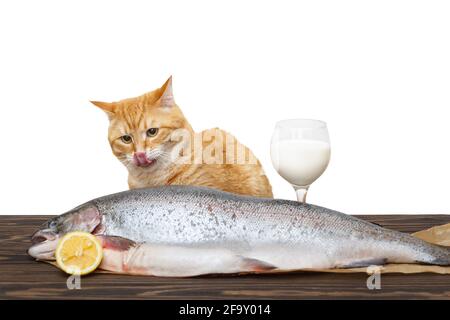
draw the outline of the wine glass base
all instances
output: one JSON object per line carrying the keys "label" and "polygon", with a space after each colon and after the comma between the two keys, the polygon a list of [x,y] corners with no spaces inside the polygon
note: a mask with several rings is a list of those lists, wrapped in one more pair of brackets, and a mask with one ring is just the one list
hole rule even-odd
{"label": "wine glass base", "polygon": [[306,203],[306,197],[308,192],[309,186],[299,186],[293,185],[295,191],[297,196],[297,201],[298,201],[302,203]]}

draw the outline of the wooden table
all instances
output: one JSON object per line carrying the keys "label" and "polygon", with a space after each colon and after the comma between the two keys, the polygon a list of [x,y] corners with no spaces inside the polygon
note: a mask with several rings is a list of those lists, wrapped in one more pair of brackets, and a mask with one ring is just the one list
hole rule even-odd
{"label": "wooden table", "polygon": [[[380,290],[368,290],[366,284],[367,274],[338,274],[301,272],[288,274],[233,276],[211,276],[192,278],[167,278],[119,275],[95,273],[81,278],[81,290],[68,290],[66,284],[66,275],[51,265],[35,261],[25,253],[30,244],[30,235],[50,216],[0,216],[0,299],[128,299],[331,299],[335,298],[344,299],[352,298],[361,299],[401,299],[405,298],[450,299],[450,276],[429,273],[408,275],[402,274],[382,274]],[[358,216],[386,227],[406,232],[413,232],[434,226],[450,222],[450,215],[381,215],[377,216]]]}

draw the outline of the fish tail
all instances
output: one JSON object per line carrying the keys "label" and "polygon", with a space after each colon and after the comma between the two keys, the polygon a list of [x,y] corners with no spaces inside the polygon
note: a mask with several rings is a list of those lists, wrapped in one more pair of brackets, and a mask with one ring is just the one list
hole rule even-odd
{"label": "fish tail", "polygon": [[431,262],[431,264],[442,266],[449,266],[450,264],[450,247],[446,247],[440,246],[439,249],[439,253]]}
{"label": "fish tail", "polygon": [[437,245],[431,245],[431,247],[429,253],[426,257],[419,259],[416,260],[416,262],[434,265],[443,266],[450,266],[450,247],[441,246]]}

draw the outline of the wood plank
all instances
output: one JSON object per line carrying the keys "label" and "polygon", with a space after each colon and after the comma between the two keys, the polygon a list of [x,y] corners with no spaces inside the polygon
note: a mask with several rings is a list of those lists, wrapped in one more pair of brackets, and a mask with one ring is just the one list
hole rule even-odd
{"label": "wood plank", "polygon": [[[450,276],[434,274],[390,274],[382,275],[381,290],[368,290],[366,286],[367,275],[363,274],[334,274],[301,272],[286,274],[231,276],[207,276],[192,278],[165,278],[107,274],[95,273],[82,278],[81,290],[68,290],[66,286],[67,276],[49,264],[36,262],[25,253],[30,244],[30,235],[51,216],[0,216],[0,299],[73,299],[216,299],[298,299],[309,298],[328,299],[332,298],[347,299],[401,299],[405,298],[450,299]],[[450,215],[371,215],[359,217],[399,231],[413,232],[450,222]]]}

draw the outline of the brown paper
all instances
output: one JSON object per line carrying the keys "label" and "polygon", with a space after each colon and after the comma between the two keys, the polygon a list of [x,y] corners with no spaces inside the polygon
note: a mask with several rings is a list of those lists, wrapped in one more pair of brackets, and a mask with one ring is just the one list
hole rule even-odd
{"label": "brown paper", "polygon": [[[381,266],[376,266],[381,273],[402,273],[406,274],[415,273],[424,273],[428,272],[442,274],[450,274],[450,266],[445,267],[429,265],[413,264],[388,264]],[[450,223],[434,227],[411,234],[416,237],[431,243],[444,246],[450,246]],[[374,268],[360,267],[362,268],[332,269],[316,269],[294,270],[287,271],[281,270],[265,272],[260,273],[282,273],[296,271],[318,272],[337,273],[374,273]],[[111,272],[97,269],[95,273],[113,273]],[[52,261],[44,261],[51,264],[57,267],[56,263]]]}

